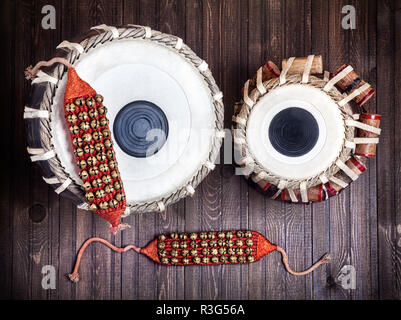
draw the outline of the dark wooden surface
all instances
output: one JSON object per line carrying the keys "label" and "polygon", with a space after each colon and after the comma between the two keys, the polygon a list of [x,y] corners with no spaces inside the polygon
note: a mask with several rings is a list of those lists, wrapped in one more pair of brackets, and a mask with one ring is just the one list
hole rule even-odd
{"label": "dark wooden surface", "polygon": [[[395,0],[285,0],[169,1],[148,0],[134,1],[100,0],[94,1],[58,0],[18,1],[2,0],[1,5],[2,39],[2,124],[0,128],[3,141],[0,216],[0,297],[24,299],[401,299],[401,210],[400,206],[401,84],[401,1]],[[113,254],[100,245],[94,245],[85,254],[80,272],[82,280],[75,286],[63,276],[71,271],[77,250],[86,237],[97,236],[111,239],[103,219],[76,209],[69,201],[57,196],[42,180],[40,170],[30,162],[26,150],[24,124],[22,115],[29,91],[29,84],[22,74],[26,66],[51,57],[59,43],[102,23],[111,25],[142,24],[181,37],[201,57],[207,61],[224,95],[226,110],[225,126],[229,128],[233,103],[239,98],[241,85],[267,59],[278,62],[288,56],[303,56],[313,53],[323,55],[325,68],[332,71],[344,63],[352,64],[363,78],[376,87],[377,93],[368,106],[369,110],[383,115],[381,140],[377,157],[369,161],[369,170],[339,196],[327,202],[308,206],[285,204],[266,199],[248,186],[244,178],[234,175],[231,165],[221,165],[200,185],[195,196],[170,207],[165,214],[156,213],[133,215],[124,220],[134,227],[120,234],[113,240],[116,245],[135,244],[143,247],[160,232],[249,228],[261,232],[288,251],[290,262],[297,270],[305,268],[327,251],[332,254],[333,261],[308,276],[298,278],[285,273],[279,254],[273,253],[257,263],[242,266],[170,268],[161,267],[144,257],[131,252],[124,255]],[[52,4],[57,12],[56,30],[42,30],[41,25],[41,7]],[[342,7],[348,3],[356,7],[356,30],[341,29]],[[43,265],[53,265],[57,272],[56,290],[44,290],[41,285]],[[340,270],[347,264],[356,269],[356,289],[344,289],[339,278]]]}

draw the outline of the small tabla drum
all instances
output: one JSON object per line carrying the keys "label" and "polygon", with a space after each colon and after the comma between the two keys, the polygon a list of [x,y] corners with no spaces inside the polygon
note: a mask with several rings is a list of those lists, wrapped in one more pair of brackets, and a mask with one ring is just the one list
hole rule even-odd
{"label": "small tabla drum", "polygon": [[[124,215],[134,212],[164,211],[167,206],[193,193],[199,183],[212,170],[222,142],[224,110],[221,93],[205,61],[201,59],[177,37],[152,30],[148,27],[130,25],[123,28],[100,25],[78,42],[63,41],[58,47],[58,55],[68,61],[75,69],[77,74],[95,90],[103,96],[103,103],[108,110],[106,123],[110,130],[119,170],[125,191],[127,208]],[[25,110],[28,132],[28,150],[33,161],[37,161],[44,171],[44,180],[54,186],[56,191],[70,198],[81,208],[87,208],[89,203],[84,191],[69,131],[74,129],[67,126],[64,107],[67,73],[66,67],[59,63],[50,73],[39,72],[34,80],[30,101]],[[100,125],[96,121],[85,124],[78,121],[78,130]]]}
{"label": "small tabla drum", "polygon": [[234,107],[233,124],[233,136],[237,161],[243,168],[241,173],[262,192],[273,199],[305,203],[324,200],[336,194],[358,178],[361,173],[366,170],[365,157],[375,156],[380,130],[380,116],[366,113],[362,105],[367,102],[374,92],[370,85],[359,78],[350,66],[345,65],[333,74],[323,72],[322,57],[312,55],[305,58],[291,58],[282,61],[282,72],[271,60],[259,69],[256,75],[245,83],[243,90],[243,100]]}

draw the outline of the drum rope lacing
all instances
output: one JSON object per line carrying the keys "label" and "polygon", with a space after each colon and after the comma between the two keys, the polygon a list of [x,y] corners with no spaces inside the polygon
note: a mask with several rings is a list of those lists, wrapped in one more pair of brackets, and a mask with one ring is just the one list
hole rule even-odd
{"label": "drum rope lacing", "polygon": [[[70,50],[64,58],[72,65],[92,49],[107,42],[118,41],[122,39],[147,39],[144,41],[153,41],[165,46],[179,54],[196,67],[202,75],[210,90],[216,118],[215,123],[216,133],[213,139],[210,153],[205,163],[201,165],[196,174],[184,185],[174,192],[160,199],[147,203],[128,205],[130,210],[124,216],[128,215],[131,211],[138,212],[164,211],[166,206],[174,203],[188,195],[192,195],[194,190],[213,168],[213,164],[218,155],[223,137],[221,133],[223,131],[224,111],[222,100],[222,94],[205,62],[200,58],[186,45],[182,43],[182,39],[177,37],[152,30],[148,27],[137,26],[133,26],[126,28],[104,28],[101,26],[97,29],[108,30],[99,34],[85,39],[78,45],[63,41],[58,47]],[[46,87],[40,110],[46,110],[51,114],[54,96],[59,83],[67,71],[66,66],[59,65],[54,68],[53,77],[57,79],[57,83],[49,82]],[[45,152],[53,151],[51,119],[40,118],[41,136],[41,143]],[[59,181],[65,181],[71,177],[62,165],[60,160],[57,155],[47,160],[51,169]],[[81,208],[87,203],[81,186],[74,180],[67,188],[82,201]],[[115,30],[119,31],[116,37]]]}

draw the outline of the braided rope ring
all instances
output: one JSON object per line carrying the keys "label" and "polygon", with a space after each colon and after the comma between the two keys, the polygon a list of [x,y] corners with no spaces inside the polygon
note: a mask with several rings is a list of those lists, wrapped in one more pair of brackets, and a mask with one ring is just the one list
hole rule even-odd
{"label": "braided rope ring", "polygon": [[[138,26],[132,26],[121,28],[103,26],[101,29],[106,31],[95,35],[91,31],[91,35],[83,39],[77,46],[64,42],[64,46],[59,47],[70,49],[57,52],[57,56],[62,56],[73,65],[82,57],[94,48],[113,41],[119,41],[123,39],[136,39],[146,41],[151,41],[174,51],[195,67],[201,75],[208,87],[214,107],[215,121],[214,126],[217,133],[223,131],[224,109],[221,93],[206,63],[195,54],[187,45],[183,44],[180,38],[152,30],[148,27]],[[215,161],[220,149],[223,136],[216,134],[213,138],[210,152],[206,160],[188,182],[165,197],[146,203],[128,204],[129,209],[125,215],[135,212],[142,212],[163,211],[167,205],[171,205],[188,195],[192,195],[194,190],[213,168],[211,164]],[[54,156],[46,160],[50,170],[55,175],[51,178],[52,184],[72,180],[64,190],[71,194],[70,198],[81,208],[86,209],[88,204],[81,186],[78,181],[74,181],[60,161],[56,153]],[[53,74],[50,78],[54,80],[46,82],[42,100],[40,104],[40,110],[44,110],[51,114],[56,92],[61,81],[66,75],[66,67],[60,64],[53,69]],[[40,144],[45,153],[54,151],[53,136],[51,121],[51,117],[39,119],[40,133]]]}

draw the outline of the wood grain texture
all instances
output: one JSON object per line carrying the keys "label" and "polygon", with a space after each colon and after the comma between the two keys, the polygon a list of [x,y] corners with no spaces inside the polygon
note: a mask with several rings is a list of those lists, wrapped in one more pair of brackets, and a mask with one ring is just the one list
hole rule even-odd
{"label": "wood grain texture", "polygon": [[[3,115],[7,120],[0,128],[9,150],[2,159],[5,168],[0,201],[0,298],[31,299],[351,299],[401,299],[401,170],[400,163],[401,149],[400,75],[401,33],[401,8],[398,0],[340,0],[336,1],[316,0],[101,0],[55,0],[15,1],[1,1],[2,26],[7,40],[2,54],[7,81],[2,86],[4,92]],[[382,132],[377,157],[368,161],[368,171],[339,195],[323,203],[308,205],[293,205],[267,199],[250,186],[244,178],[234,174],[234,166],[222,155],[216,168],[198,188],[194,196],[171,206],[165,213],[134,214],[123,220],[133,227],[114,237],[109,234],[107,224],[98,217],[75,208],[71,202],[57,195],[42,180],[39,168],[30,162],[27,154],[22,114],[31,87],[22,74],[26,66],[53,56],[56,46],[64,39],[70,40],[95,25],[103,23],[110,25],[139,24],[179,36],[202,58],[206,60],[224,96],[225,110],[225,127],[230,128],[234,102],[239,101],[242,84],[268,59],[280,65],[282,59],[292,56],[305,56],[312,53],[323,55],[324,70],[333,71],[344,63],[352,64],[361,76],[378,91],[366,106],[369,111],[382,114]],[[81,280],[76,286],[66,279],[65,274],[70,272],[77,252],[83,241],[92,236],[101,236],[121,247],[130,243],[144,246],[159,233],[176,231],[183,232],[249,228],[260,232],[288,251],[291,266],[295,269],[306,268],[328,250],[334,260],[306,277],[296,278],[285,272],[279,254],[274,252],[259,262],[247,266],[168,268],[158,265],[132,251],[123,255],[112,253],[99,244],[95,244],[85,252],[80,270]],[[52,4],[57,11],[56,30],[41,29],[42,6]],[[44,290],[41,286],[43,265],[53,265],[57,271],[56,290]],[[344,5],[353,5],[356,10],[356,30],[344,30],[341,26]],[[342,288],[341,271],[345,265],[354,266],[356,273],[356,289]],[[32,213],[45,215],[40,222],[32,220]]]}

